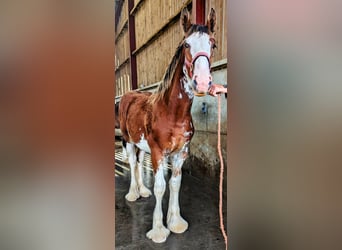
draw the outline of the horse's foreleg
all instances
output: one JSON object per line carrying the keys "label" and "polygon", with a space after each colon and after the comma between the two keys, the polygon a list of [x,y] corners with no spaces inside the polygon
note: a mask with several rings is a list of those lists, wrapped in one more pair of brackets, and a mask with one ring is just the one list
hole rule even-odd
{"label": "horse's foreleg", "polygon": [[182,218],[180,214],[179,199],[179,192],[181,183],[182,173],[182,166],[184,161],[186,157],[186,152],[182,151],[173,156],[172,161],[172,175],[169,181],[170,194],[168,212],[167,217],[167,221],[168,227],[172,232],[177,233],[183,233],[188,227],[188,223]]}
{"label": "horse's foreleg", "polygon": [[139,190],[140,195],[143,197],[148,197],[151,195],[151,191],[147,188],[145,186],[143,182],[143,176],[142,178],[143,173],[142,169],[145,152],[142,150],[140,150],[138,157],[138,164],[137,175],[137,179]]}
{"label": "horse's foreleg", "polygon": [[130,163],[131,181],[129,191],[127,195],[124,197],[129,201],[134,201],[140,197],[139,190],[138,192],[138,187],[135,174],[136,164],[136,159],[135,148],[134,144],[130,143],[127,143],[126,146],[126,150],[127,150],[129,165]]}
{"label": "horse's foreleg", "polygon": [[160,243],[165,242],[170,232],[163,224],[162,200],[165,191],[166,185],[165,179],[164,178],[163,169],[166,163],[164,158],[159,162],[158,167],[155,176],[154,190],[154,194],[156,198],[156,203],[153,215],[153,224],[152,228],[146,235],[148,238],[157,243]]}

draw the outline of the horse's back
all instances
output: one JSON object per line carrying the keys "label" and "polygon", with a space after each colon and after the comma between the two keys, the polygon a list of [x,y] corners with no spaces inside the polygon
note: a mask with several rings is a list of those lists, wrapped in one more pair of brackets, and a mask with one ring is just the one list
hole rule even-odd
{"label": "horse's back", "polygon": [[124,118],[125,116],[126,115],[137,110],[143,109],[146,107],[149,96],[153,93],[148,92],[132,91],[125,93],[122,97],[121,97],[119,110],[120,120]]}

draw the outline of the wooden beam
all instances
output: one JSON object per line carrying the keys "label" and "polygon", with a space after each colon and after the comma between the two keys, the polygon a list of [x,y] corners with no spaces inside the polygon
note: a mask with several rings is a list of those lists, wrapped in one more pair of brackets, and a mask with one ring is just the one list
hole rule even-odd
{"label": "wooden beam", "polygon": [[135,24],[134,15],[129,14],[134,7],[134,0],[128,0],[128,21],[129,37],[129,41],[130,59],[130,63],[131,83],[131,88],[132,90],[137,88],[137,74],[136,57],[133,53],[134,50],[135,52],[136,47],[135,28]]}
{"label": "wooden beam", "polygon": [[120,63],[122,64],[120,64],[115,67],[115,71],[117,71],[121,69],[122,67],[128,63],[130,58],[126,58],[123,62]]}
{"label": "wooden beam", "polygon": [[124,24],[118,32],[116,32],[115,42],[117,42],[120,37],[121,35],[122,37],[122,35],[127,28],[128,26],[128,18],[124,23]]}
{"label": "wooden beam", "polygon": [[206,19],[205,16],[205,9],[206,5],[205,0],[193,0],[192,11],[192,15],[193,19],[192,22],[196,24],[205,24]]}

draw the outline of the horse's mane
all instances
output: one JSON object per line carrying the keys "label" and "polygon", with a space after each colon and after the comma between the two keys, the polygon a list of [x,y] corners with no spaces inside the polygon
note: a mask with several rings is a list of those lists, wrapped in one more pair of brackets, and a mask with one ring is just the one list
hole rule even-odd
{"label": "horse's mane", "polygon": [[[156,92],[156,93],[151,96],[150,101],[151,103],[155,103],[165,98],[168,91],[172,85],[172,80],[179,62],[180,61],[182,57],[181,57],[183,49],[183,43],[185,38],[184,36],[182,40],[180,43],[177,48],[175,53],[163,77],[163,79]],[[205,33],[209,34],[209,31],[207,26],[200,25],[194,24],[189,29],[187,33],[187,37],[188,36],[195,32]]]}
{"label": "horse's mane", "polygon": [[168,67],[163,77],[163,79],[158,88],[156,92],[152,97],[151,95],[151,101],[153,102],[157,102],[162,99],[165,98],[166,94],[172,85],[172,79],[175,73],[178,64],[181,58],[183,47],[183,43],[181,42],[178,47],[177,46],[176,52],[171,60],[171,62]]}

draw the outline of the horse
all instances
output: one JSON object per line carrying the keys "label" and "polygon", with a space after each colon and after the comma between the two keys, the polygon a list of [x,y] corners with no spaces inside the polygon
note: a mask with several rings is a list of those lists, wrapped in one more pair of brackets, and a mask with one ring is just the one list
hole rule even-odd
{"label": "horse", "polygon": [[[140,196],[145,197],[151,196],[151,191],[143,184],[142,175],[142,162],[145,152],[151,153],[151,157],[154,176],[154,193],[156,200],[153,216],[152,229],[145,235],[154,242],[159,243],[165,242],[170,233],[182,233],[188,229],[188,222],[180,215],[179,195],[182,173],[182,166],[189,153],[189,144],[195,131],[192,120],[191,109],[194,96],[202,96],[207,93],[212,81],[210,68],[214,47],[215,49],[214,29],[216,22],[216,14],[212,7],[205,25],[191,24],[189,11],[185,8],[181,11],[180,23],[184,36],[177,49],[164,75],[163,80],[154,94],[132,91],[128,92],[121,97],[119,112],[120,127],[126,146],[131,171],[131,181],[129,191],[125,197],[129,201],[136,201]],[[170,196],[167,217],[167,229],[163,223],[162,200],[166,186],[163,171],[167,164],[167,159],[171,160],[172,172],[169,182]],[[135,169],[138,157],[138,169]]]}

